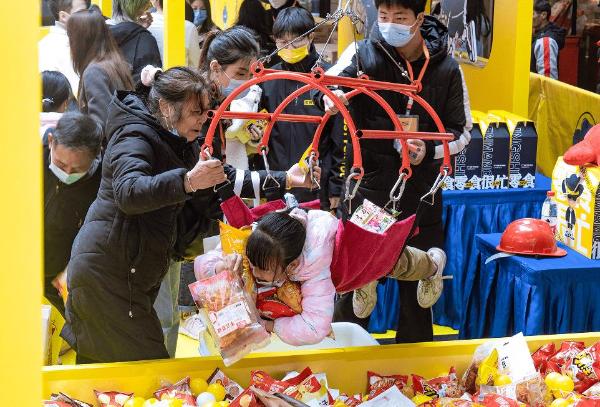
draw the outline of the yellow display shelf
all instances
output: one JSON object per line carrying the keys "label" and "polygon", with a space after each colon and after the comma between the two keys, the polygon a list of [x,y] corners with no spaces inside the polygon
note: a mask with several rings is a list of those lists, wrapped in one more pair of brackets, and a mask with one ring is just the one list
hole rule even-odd
{"label": "yellow display shelf", "polygon": [[[475,348],[487,340],[470,340],[355,348],[289,353],[252,354],[231,367],[225,369],[219,357],[193,358],[140,362],[134,362],[65,367],[48,367],[43,369],[43,389],[45,397],[53,392],[62,391],[74,397],[89,401],[93,399],[93,390],[117,390],[133,392],[143,397],[147,397],[166,382],[174,382],[186,376],[207,378],[217,366],[234,380],[244,386],[248,385],[251,371],[261,369],[276,377],[280,377],[289,371],[302,369],[308,366],[315,372],[325,372],[331,387],[350,393],[365,392],[367,384],[366,372],[370,370],[384,374],[415,373],[429,378],[446,373],[452,365],[461,373],[469,366]],[[550,341],[559,344],[565,340],[578,340],[590,345],[600,340],[600,333],[528,337],[527,341],[531,352]]]}

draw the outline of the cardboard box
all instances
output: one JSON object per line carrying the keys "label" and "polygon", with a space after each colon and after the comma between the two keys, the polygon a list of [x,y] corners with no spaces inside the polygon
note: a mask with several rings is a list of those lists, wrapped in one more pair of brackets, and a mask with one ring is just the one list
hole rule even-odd
{"label": "cardboard box", "polygon": [[491,113],[501,117],[506,121],[509,130],[510,136],[509,177],[509,188],[535,188],[535,183],[537,144],[537,131],[533,122],[527,119],[505,111],[491,111]]}
{"label": "cardboard box", "polygon": [[600,167],[591,166],[585,167],[572,166],[567,164],[559,157],[554,168],[552,176],[552,189],[555,193],[555,199],[558,211],[557,240],[572,248],[583,255],[591,259],[600,259]]}
{"label": "cardboard box", "polygon": [[509,184],[508,181],[508,173],[510,141],[510,134],[507,124],[503,118],[490,112],[488,115],[489,123],[485,133],[483,143],[482,166],[482,189],[507,189]]}

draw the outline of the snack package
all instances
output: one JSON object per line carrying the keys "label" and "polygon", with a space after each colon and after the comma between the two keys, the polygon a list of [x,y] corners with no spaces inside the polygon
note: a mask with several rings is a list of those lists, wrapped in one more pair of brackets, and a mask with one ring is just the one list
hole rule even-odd
{"label": "snack package", "polygon": [[284,394],[278,393],[272,394],[262,390],[254,387],[250,387],[250,389],[256,396],[261,403],[266,407],[309,407],[309,406],[300,401],[293,398]]}
{"label": "snack package", "polygon": [[292,372],[284,377],[283,381],[290,383],[297,383],[299,376],[303,380],[296,385],[297,392],[291,387],[283,392],[306,404],[310,407],[328,406],[334,403],[334,399],[329,392],[328,387],[328,381],[325,373],[314,374],[308,367],[302,373]]}
{"label": "snack package", "polygon": [[585,396],[600,397],[600,383],[597,383],[595,384],[583,392],[584,397]]}
{"label": "snack package", "polygon": [[402,394],[402,393],[396,386],[392,386],[381,394],[360,404],[361,407],[414,407],[415,404],[408,398]]}
{"label": "snack package", "polygon": [[242,278],[244,285],[244,289],[251,294],[252,298],[256,298],[256,287],[255,280],[250,269],[250,264],[246,254],[246,247],[249,236],[252,232],[251,227],[247,227],[239,229],[226,224],[222,222],[219,222],[220,236],[222,250],[225,255],[232,254],[238,254],[242,256],[242,265],[243,269],[242,274]]}
{"label": "snack package", "polygon": [[415,393],[424,395],[433,398],[433,399],[446,397],[453,398],[460,398],[463,393],[463,390],[457,378],[455,369],[452,367],[448,375],[435,378],[430,380],[426,380],[420,376],[416,375],[412,375],[413,387]]}
{"label": "snack package", "polygon": [[82,401],[72,398],[68,396],[63,393],[59,393],[57,394],[52,394],[50,400],[44,401],[44,405],[54,406],[61,407],[92,407],[92,405]]}
{"label": "snack package", "polygon": [[520,403],[516,400],[501,395],[495,394],[487,394],[482,398],[481,404],[486,407],[525,407],[524,404]]}
{"label": "snack package", "polygon": [[409,377],[404,375],[393,375],[385,376],[369,371],[367,372],[368,384],[368,389],[369,399],[379,394],[393,386],[396,386],[406,397],[410,398],[414,397],[414,391],[408,384]]}
{"label": "snack package", "polygon": [[154,393],[154,397],[159,400],[170,399],[179,399],[184,401],[184,407],[196,407],[196,401],[192,393],[190,385],[190,379],[191,378],[187,377],[172,385],[164,387],[158,390]]}
{"label": "snack package", "polygon": [[105,392],[94,390],[97,399],[100,407],[123,407],[126,402],[133,397],[133,393],[125,393],[113,391]]}
{"label": "snack package", "polygon": [[224,372],[217,368],[211,375],[208,380],[208,384],[221,384],[225,388],[226,392],[225,401],[232,401],[236,399],[244,392],[244,388],[242,387],[236,382],[230,379]]}
{"label": "snack package", "polygon": [[350,396],[343,394],[336,398],[336,399],[333,405],[333,407],[356,407],[363,403],[362,398],[358,395]]}
{"label": "snack package", "polygon": [[476,407],[480,405],[471,400],[462,398],[441,398],[436,400],[433,404],[436,407]]}
{"label": "snack package", "polygon": [[396,218],[383,209],[366,199],[362,203],[349,220],[353,223],[368,231],[379,234],[383,234],[396,222]]}
{"label": "snack package", "polygon": [[567,364],[566,368],[575,383],[575,391],[582,393],[600,380],[600,343],[596,343],[596,344],[583,350],[574,356],[569,364]]}
{"label": "snack package", "polygon": [[548,360],[547,365],[547,369],[546,373],[552,372],[563,373],[563,369],[567,370],[566,369],[576,355],[584,350],[585,346],[583,342],[566,341],[562,343],[560,348],[558,352]]}
{"label": "snack package", "polygon": [[542,377],[538,374],[529,379],[516,383],[512,383],[501,386],[495,386],[481,385],[479,391],[478,400],[482,400],[485,395],[491,394],[495,394],[521,402],[529,406],[536,407],[542,407],[550,404],[552,400]]}
{"label": "snack package", "polygon": [[491,353],[483,359],[479,367],[477,375],[476,383],[478,386],[485,385],[489,386],[493,386],[496,378],[499,375],[498,370],[498,353],[497,349],[493,349]]}
{"label": "snack package", "polygon": [[239,395],[235,400],[231,402],[230,407],[264,407],[264,405],[258,398],[251,388],[248,388]]}
{"label": "snack package", "polygon": [[262,287],[258,289],[257,302],[257,307],[262,317],[273,320],[284,317],[291,317],[302,313],[300,284],[288,280],[280,287]]}
{"label": "snack package", "polygon": [[259,322],[260,318],[254,302],[249,293],[241,287],[240,279],[231,270],[226,270],[216,275],[189,285],[191,293],[207,324],[212,337],[220,352],[226,366],[233,364],[252,351],[266,346],[270,341],[270,335]]}
{"label": "snack package", "polygon": [[536,370],[542,374],[546,373],[548,361],[552,357],[556,354],[556,347],[554,343],[550,343],[542,346],[532,354],[532,359],[533,359]]}

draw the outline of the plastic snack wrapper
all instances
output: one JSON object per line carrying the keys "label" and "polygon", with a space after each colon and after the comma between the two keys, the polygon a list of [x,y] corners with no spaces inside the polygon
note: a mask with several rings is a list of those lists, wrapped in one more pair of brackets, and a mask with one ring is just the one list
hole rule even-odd
{"label": "plastic snack wrapper", "polygon": [[125,393],[114,391],[105,392],[94,390],[97,399],[100,407],[123,407],[126,402],[133,397],[133,393]]}
{"label": "plastic snack wrapper", "polygon": [[585,349],[574,356],[571,361],[566,367],[568,374],[572,377],[575,384],[575,391],[582,393],[599,381],[600,377],[600,343],[597,343]]}
{"label": "plastic snack wrapper", "polygon": [[405,375],[393,375],[385,376],[369,371],[367,373],[369,398],[371,398],[378,394],[379,394],[393,386],[398,387],[406,397],[410,398],[414,397],[414,391],[408,384],[409,377]]}
{"label": "plastic snack wrapper", "polygon": [[63,393],[56,394],[52,394],[50,400],[44,401],[44,405],[50,406],[65,407],[92,407],[92,405],[87,403],[70,397]]}
{"label": "plastic snack wrapper", "polygon": [[449,373],[447,376],[443,376],[427,380],[420,376],[416,375],[412,375],[413,389],[416,394],[421,394],[432,398],[432,399],[448,397],[451,398],[460,398],[464,391],[457,378],[455,369],[451,368]]}
{"label": "plastic snack wrapper", "polygon": [[264,407],[264,405],[258,398],[251,388],[248,388],[238,396],[235,400],[231,402],[230,407]]}
{"label": "plastic snack wrapper", "polygon": [[221,384],[225,388],[226,392],[225,401],[232,401],[239,397],[244,391],[244,388],[236,382],[232,380],[221,370],[218,367],[211,375],[208,380],[208,384]]}
{"label": "plastic snack wrapper", "polygon": [[379,234],[383,234],[396,222],[396,218],[386,211],[368,200],[366,198],[360,207],[355,212],[349,221],[368,231]]}
{"label": "plastic snack wrapper", "polygon": [[553,400],[549,393],[542,377],[538,374],[528,379],[517,383],[512,383],[501,386],[495,386],[481,385],[477,400],[482,401],[485,396],[492,394],[498,395],[518,401],[532,407],[541,407],[549,405]]}
{"label": "plastic snack wrapper", "polygon": [[301,373],[291,372],[282,380],[293,383],[297,383],[299,379],[303,379],[297,386],[297,392],[289,389],[283,392],[293,397],[296,399],[305,403],[310,407],[326,407],[334,403],[334,399],[330,393],[326,374],[322,373],[313,373],[308,367]]}
{"label": "plastic snack wrapper", "polygon": [[154,397],[159,400],[168,399],[178,399],[183,400],[185,407],[196,407],[196,400],[193,395],[190,385],[190,379],[191,378],[187,377],[172,385],[164,387],[158,390],[154,393]]}
{"label": "plastic snack wrapper", "polygon": [[485,407],[525,407],[525,404],[521,403],[516,400],[500,395],[496,394],[488,394],[483,397],[483,400],[479,403]]}
{"label": "plastic snack wrapper", "polygon": [[256,285],[255,280],[250,269],[250,264],[246,254],[246,247],[249,236],[252,232],[251,227],[247,227],[239,229],[219,221],[220,237],[222,250],[225,255],[230,254],[238,254],[242,256],[242,278],[245,289],[251,294],[252,298],[256,298]]}
{"label": "plastic snack wrapper", "polygon": [[547,373],[552,372],[563,373],[571,362],[574,357],[585,349],[584,342],[566,341],[561,344],[561,347],[557,353],[548,360],[547,365]]}
{"label": "plastic snack wrapper", "polygon": [[536,370],[543,374],[546,372],[549,359],[557,353],[555,343],[550,343],[542,346],[532,354],[532,359],[533,359]]}
{"label": "plastic snack wrapper", "polygon": [[403,395],[401,391],[396,386],[392,386],[387,390],[379,395],[360,404],[361,407],[414,407],[415,405],[410,399]]}
{"label": "plastic snack wrapper", "polygon": [[262,317],[273,320],[284,317],[291,317],[302,313],[302,309],[301,300],[302,302],[300,283],[287,281],[280,287],[261,287],[258,289],[257,302],[257,307]]}
{"label": "plastic snack wrapper", "polygon": [[249,353],[265,346],[270,342],[270,335],[260,323],[260,318],[254,302],[249,293],[242,288],[240,278],[228,269],[216,275],[189,285],[190,290],[203,318],[207,324],[210,333],[221,354],[225,365],[229,366],[236,362]]}
{"label": "plastic snack wrapper", "polygon": [[336,398],[336,399],[333,405],[333,407],[356,407],[363,403],[362,397],[359,396],[361,395],[348,396],[344,394],[343,394]]}

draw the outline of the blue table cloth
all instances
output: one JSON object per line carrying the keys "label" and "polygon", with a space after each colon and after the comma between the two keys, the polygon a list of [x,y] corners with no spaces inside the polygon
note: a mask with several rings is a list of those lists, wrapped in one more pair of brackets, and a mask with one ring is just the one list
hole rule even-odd
{"label": "blue table cloth", "polygon": [[[466,276],[476,268],[477,253],[475,249],[474,238],[476,234],[502,232],[509,223],[517,219],[528,217],[540,218],[542,204],[551,185],[551,180],[540,174],[536,174],[536,187],[532,189],[484,190],[466,191],[443,191],[443,219],[445,226],[446,251],[448,260],[444,275],[452,275],[454,280],[446,280],[444,293],[434,308],[434,322],[440,325],[452,327],[456,329],[460,328],[465,300],[465,286]],[[395,330],[397,325],[399,293],[396,281],[388,280],[378,286],[378,302],[370,320],[369,332],[384,332],[389,329]]]}
{"label": "blue table cloth", "polygon": [[499,243],[502,234],[476,235],[476,244],[479,251],[476,270],[468,276],[465,293],[468,300],[464,309],[465,313],[459,334],[461,338],[505,337],[522,331],[526,335],[555,334],[596,331],[600,330],[600,261],[587,258],[561,244],[558,245],[568,251],[567,256],[560,258],[537,258],[529,256],[516,256],[494,260],[485,265],[485,260],[497,252],[496,247]]}

